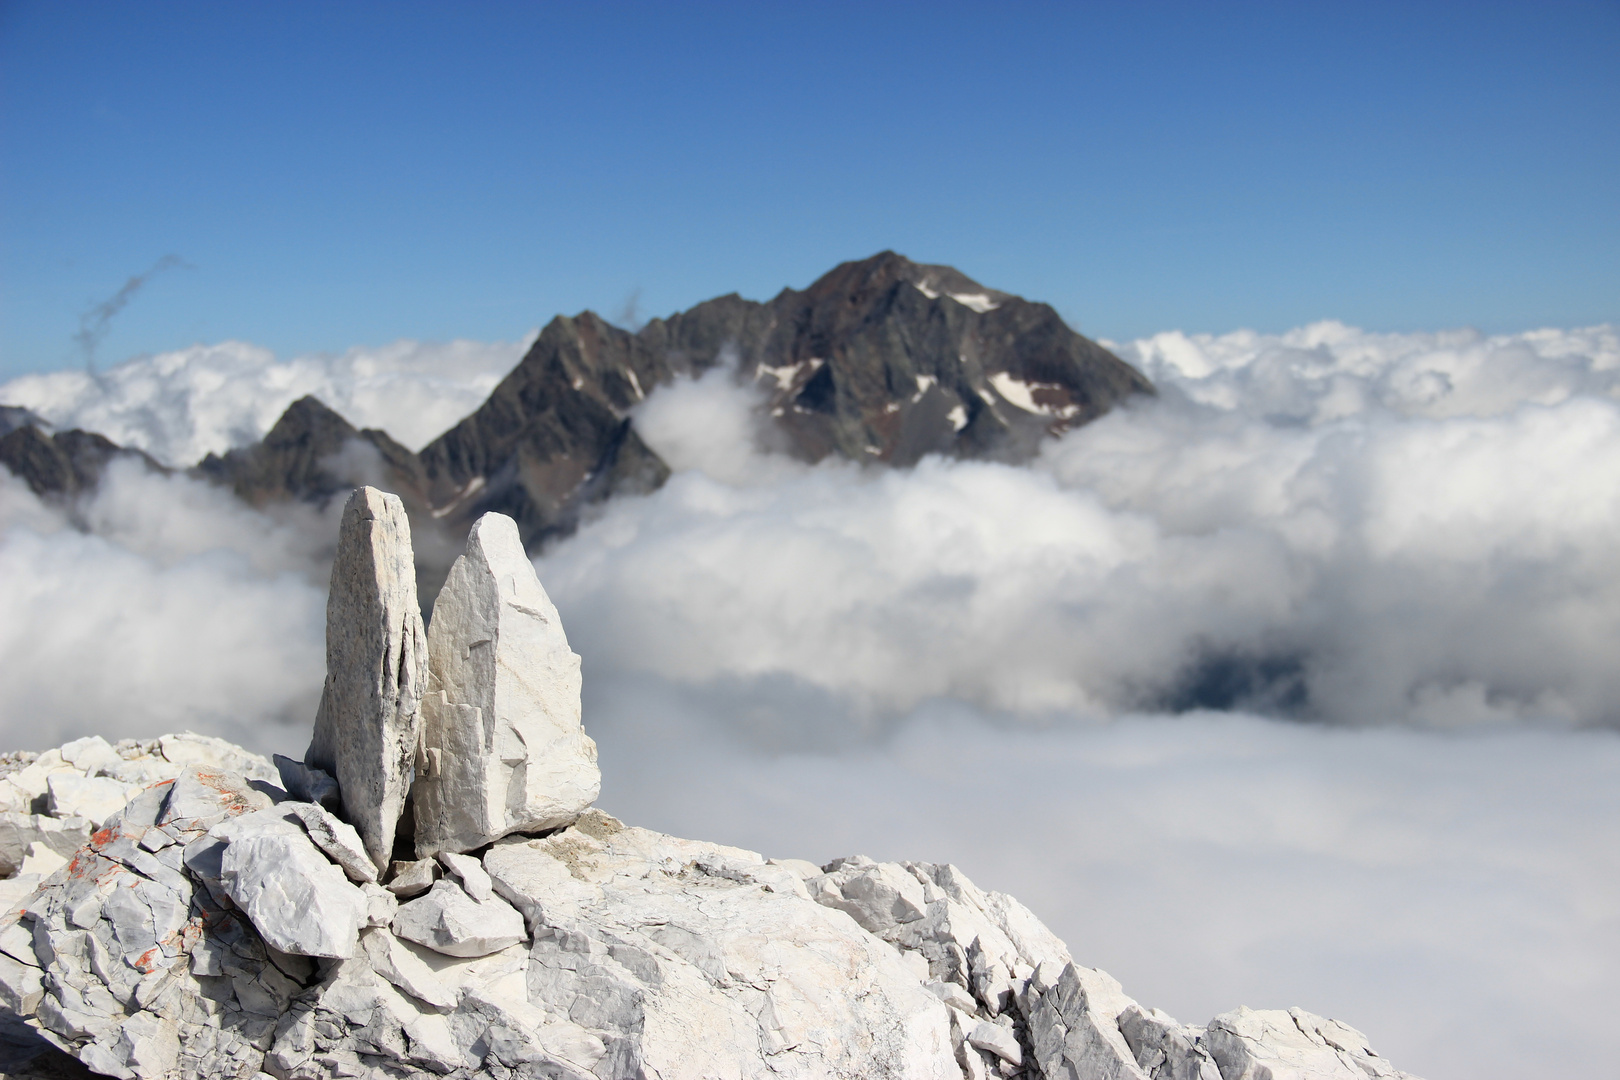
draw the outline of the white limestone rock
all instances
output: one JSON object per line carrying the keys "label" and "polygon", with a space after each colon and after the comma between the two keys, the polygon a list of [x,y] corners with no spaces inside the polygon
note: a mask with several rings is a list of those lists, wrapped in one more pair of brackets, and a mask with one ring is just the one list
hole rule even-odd
{"label": "white limestone rock", "polygon": [[8,876],[19,871],[31,845],[39,844],[64,857],[69,857],[88,841],[93,830],[89,819],[73,816],[59,818],[48,814],[0,813],[0,875]]}
{"label": "white limestone rock", "polygon": [[369,487],[357,489],[344,509],[327,605],[327,677],[305,763],[337,778],[346,818],[357,829],[376,868],[386,868],[391,857],[396,827],[406,801],[419,734],[419,702],[426,679],[426,643],[417,596],[409,526],[400,498]]}
{"label": "white limestone rock", "polygon": [[478,859],[469,856],[447,852],[440,852],[437,860],[459,879],[463,889],[476,901],[488,900],[494,893],[491,880]]}
{"label": "white limestone rock", "polygon": [[401,991],[436,1008],[445,1009],[454,1007],[458,998],[455,990],[439,979],[432,968],[405,943],[384,926],[364,931],[361,940],[371,967]]}
{"label": "white limestone rock", "polygon": [[[244,776],[211,766],[186,766],[175,780],[148,790],[161,791],[167,789],[156,824],[168,826],[183,832],[205,832],[228,818],[268,808],[273,804],[268,796],[250,786]],[[127,820],[129,806],[123,815]]]}
{"label": "white limestone rock", "polygon": [[[268,801],[244,777],[192,766],[176,781],[164,781],[141,792],[41,887],[23,909],[0,916],[0,951],[26,968],[38,965],[41,997],[26,1018],[46,1038],[104,1074],[118,1076],[251,1076],[263,1060],[254,1040],[268,1041],[277,1017],[297,990],[298,959],[272,953],[248,924],[217,904],[184,862],[188,850],[207,837],[203,829]],[[26,995],[32,981],[26,974],[7,982]],[[16,974],[0,964],[0,979]]]}
{"label": "white limestone rock", "polygon": [[1065,965],[1055,985],[1029,996],[1028,1035],[1035,1058],[1044,1076],[1096,1077],[1100,1080],[1149,1080],[1119,1026],[1119,1015],[1135,1003],[1124,997],[1118,983],[1104,973],[1069,963]]}
{"label": "white limestone rock", "polygon": [[524,551],[515,523],[503,514],[486,514],[472,526],[465,554],[457,559],[436,601],[428,637],[428,691],[422,703],[422,743],[414,792],[416,853],[420,859],[442,851],[467,852],[512,833],[557,828],[571,822],[596,799],[600,786],[595,744],[582,729],[580,715],[580,659],[569,646],[559,618]]}
{"label": "white limestone rock", "polygon": [[188,766],[198,766],[239,774],[246,779],[274,782],[279,775],[268,760],[218,737],[201,735],[191,732],[161,736],[157,741],[157,750],[162,759],[176,767],[176,772]]}
{"label": "white limestone rock", "polygon": [[[144,789],[0,924],[0,1016],[23,1017],[45,1037],[105,1075],[199,1080],[204,1077],[510,1077],[808,1077],[1249,1080],[1401,1080],[1356,1031],[1306,1012],[1235,1012],[1197,1029],[1137,1005],[1105,974],[1075,965],[1061,943],[1015,900],[979,889],[951,866],[845,858],[821,868],[627,827],[595,809],[546,838],[505,837],[479,859],[454,853],[408,866],[429,879],[441,863],[451,873],[413,907],[371,881],[353,885],[305,824],[326,822],[314,804],[273,801],[241,775],[206,763]],[[355,941],[349,956],[312,960],[282,949],[310,930]],[[414,922],[463,945],[480,936],[485,955],[449,955],[396,934]],[[286,899],[316,879],[348,898],[334,914],[322,901]],[[262,893],[283,893],[273,913],[244,888],[244,875],[258,875]],[[351,864],[359,857],[351,842],[334,850]],[[495,896],[476,901],[486,879]]]}
{"label": "white limestone rock", "polygon": [[99,735],[93,735],[66,743],[57,749],[64,762],[86,777],[110,776],[124,760],[116,750]]}
{"label": "white limestone rock", "polygon": [[278,805],[274,811],[285,820],[298,822],[314,844],[354,882],[376,883],[378,876],[377,868],[370,858],[357,831],[349,824],[339,820],[322,807],[313,803],[288,800]]}
{"label": "white limestone rock", "polygon": [[425,893],[439,877],[438,864],[431,858],[406,862],[402,861],[391,863],[384,888],[400,899],[407,899]]}
{"label": "white limestone rock", "polygon": [[311,957],[346,958],[353,956],[360,928],[367,915],[367,897],[318,849],[307,834],[273,809],[239,816],[214,827],[208,836],[226,841],[220,864],[220,878],[227,896],[245,913],[268,944],[282,952]]}
{"label": "white limestone rock", "polygon": [[1205,1041],[1223,1080],[1385,1080],[1414,1080],[1370,1049],[1365,1036],[1347,1025],[1300,1010],[1254,1010],[1243,1007],[1215,1017],[1206,1030]]}
{"label": "white limestone rock", "polygon": [[125,804],[141,790],[141,786],[129,784],[106,776],[88,776],[73,772],[53,773],[47,780],[50,813],[57,818],[76,816],[87,819],[93,828],[99,828],[106,819],[123,808]]}
{"label": "white limestone rock", "polygon": [[573,827],[542,839],[506,838],[483,858],[497,892],[521,908],[535,933],[526,976],[529,1002],[582,1027],[602,1042],[604,1057],[594,1068],[598,1076],[784,1076],[959,1077],[947,1010],[891,947],[863,931],[841,913],[823,907],[782,883],[779,868],[753,853],[678,839],[626,826],[597,811],[588,811]]}
{"label": "white limestone rock", "polygon": [[395,895],[377,884],[363,881],[361,888],[366,898],[366,916],[363,925],[368,927],[389,926],[398,911],[399,901]]}
{"label": "white limestone rock", "polygon": [[1141,1068],[1155,1080],[1223,1080],[1219,1069],[1203,1043],[1203,1031],[1182,1025],[1158,1009],[1144,1011],[1139,1005],[1130,1005],[1119,1015],[1118,1024]]}
{"label": "white limestone rock", "polygon": [[440,879],[426,894],[401,905],[391,924],[394,935],[450,956],[463,957],[485,956],[527,939],[523,917],[509,904],[493,895],[477,900],[455,882]]}

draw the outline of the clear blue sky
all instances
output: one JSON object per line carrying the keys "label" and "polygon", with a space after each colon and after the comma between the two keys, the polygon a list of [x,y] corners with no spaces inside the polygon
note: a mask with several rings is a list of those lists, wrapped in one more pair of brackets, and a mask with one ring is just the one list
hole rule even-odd
{"label": "clear blue sky", "polygon": [[1118,338],[1163,330],[1280,329],[1329,316],[1377,329],[1573,325],[1620,319],[1620,3],[760,4],[52,3],[0,2],[0,376],[79,364],[81,316],[167,254],[186,264],[157,275],[109,325],[98,362],[204,341],[243,338],[288,354],[408,338],[512,339],[561,311],[619,313],[638,288],[642,314],[663,314],[728,290],[760,299],[881,248],[955,265],[987,284],[1051,302],[1085,333]]}

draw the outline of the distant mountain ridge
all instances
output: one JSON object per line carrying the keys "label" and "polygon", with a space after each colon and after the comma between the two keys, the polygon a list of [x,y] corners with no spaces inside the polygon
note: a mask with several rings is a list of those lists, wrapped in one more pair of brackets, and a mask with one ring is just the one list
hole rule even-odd
{"label": "distant mountain ridge", "polygon": [[[260,442],[205,458],[193,470],[257,506],[288,498],[319,503],[364,483],[400,494],[428,552],[436,532],[454,545],[476,517],[493,509],[514,517],[529,548],[574,529],[584,508],[617,494],[652,492],[668,478],[669,468],[636,433],[632,411],[658,386],[726,364],[764,392],[770,425],[783,449],[810,462],[833,455],[876,464],[907,467],[928,454],[1017,462],[1034,455],[1043,439],[1096,419],[1130,395],[1156,393],[1146,378],[1106,349],[1069,328],[1050,306],[985,287],[949,266],[919,264],[889,251],[836,267],[803,290],[786,289],[765,303],[726,294],[630,332],[590,312],[553,318],[520,361],[479,408],[415,454],[378,429],[360,430],[312,396],[295,401]],[[3,459],[41,494],[71,495],[93,484],[96,462],[121,451],[111,443],[74,454],[54,445],[85,433],[46,434],[33,417],[10,416],[17,428],[0,441],[18,443]]]}

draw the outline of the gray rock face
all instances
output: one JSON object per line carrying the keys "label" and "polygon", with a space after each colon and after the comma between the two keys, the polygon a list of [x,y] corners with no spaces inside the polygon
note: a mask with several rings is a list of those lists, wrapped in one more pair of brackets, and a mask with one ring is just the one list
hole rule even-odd
{"label": "gray rock face", "polygon": [[273,758],[282,786],[292,798],[305,802],[318,804],[331,810],[342,810],[341,794],[335,779],[323,770],[315,768],[276,753]]}
{"label": "gray rock face", "polygon": [[423,707],[422,746],[414,791],[416,852],[420,859],[442,851],[467,852],[514,832],[537,831],[569,824],[597,797],[600,785],[595,746],[580,723],[580,659],[569,647],[557,613],[526,556],[514,522],[501,514],[487,514],[472,526],[466,554],[457,560],[435,604],[428,640],[429,676]]}
{"label": "gray rock face", "polygon": [[405,804],[419,732],[419,703],[425,682],[426,642],[418,605],[409,526],[399,498],[368,487],[357,489],[344,509],[327,608],[327,679],[305,763],[336,777],[345,811],[378,869],[387,867],[392,853],[395,830]]}

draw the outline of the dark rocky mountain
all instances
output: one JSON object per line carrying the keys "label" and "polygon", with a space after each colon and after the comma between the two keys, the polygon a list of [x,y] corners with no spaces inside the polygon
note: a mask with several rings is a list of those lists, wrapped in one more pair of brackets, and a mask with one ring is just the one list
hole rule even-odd
{"label": "dark rocky mountain", "polygon": [[48,431],[50,427],[44,420],[26,408],[16,406],[0,405],[0,438],[21,427],[32,425]]}
{"label": "dark rocky mountain", "polygon": [[783,448],[810,461],[836,454],[856,460],[907,466],[929,453],[1017,461],[1031,457],[1042,438],[1095,419],[1129,394],[1155,392],[1147,379],[1105,349],[1071,330],[1051,307],[985,288],[950,267],[922,265],[888,252],[837,267],[803,292],[787,289],[765,303],[725,295],[629,333],[591,313],[555,318],[483,406],[420,452],[434,512],[461,521],[495,509],[515,517],[529,544],[572,528],[582,507],[618,492],[646,492],[662,484],[669,471],[631,427],[629,412],[657,385],[725,363],[735,364],[739,378],[760,385]]}
{"label": "dark rocky mountain", "polygon": [[[515,518],[529,547],[574,529],[584,509],[615,494],[650,492],[664,483],[670,469],[636,434],[631,412],[657,386],[725,364],[762,391],[771,447],[813,461],[832,455],[881,465],[910,466],[929,453],[1017,462],[1034,455],[1043,439],[1096,418],[1129,395],[1155,393],[1141,373],[1067,326],[1051,307],[982,286],[951,267],[918,264],[890,251],[838,266],[804,290],[785,289],[766,303],[725,295],[629,332],[590,312],[555,318],[481,407],[415,454],[379,430],[360,430],[311,396],[294,403],[261,442],[206,458],[194,470],[258,507],[292,499],[321,505],[363,483],[399,493],[412,520],[424,581],[435,578],[435,552],[454,553],[472,519],[494,509]],[[101,461],[120,448],[85,432],[48,436],[31,421],[4,438],[21,440],[4,458],[7,465],[53,491],[72,493],[92,485]]]}
{"label": "dark rocky mountain", "polygon": [[1070,329],[1050,306],[986,288],[950,267],[916,264],[890,251],[839,266],[802,292],[788,289],[763,305],[729,295],[643,327],[638,336],[675,370],[702,369],[734,350],[740,374],[767,389],[771,414],[793,452],[814,461],[831,454],[910,466],[927,453],[1016,461],[1031,457],[1043,437],[1093,420],[1129,394],[1155,392],[1143,376],[1108,351]]}
{"label": "dark rocky mountain", "polygon": [[[76,429],[50,434],[44,425],[34,418],[31,422],[21,422],[0,436],[0,463],[26,482],[36,496],[66,501],[94,488],[109,462],[116,457],[124,456],[137,460],[156,471],[168,471],[140,450],[122,447],[98,434]],[[14,409],[20,414],[27,410]]]}
{"label": "dark rocky mountain", "polygon": [[639,338],[587,311],[576,317],[557,316],[543,330],[524,358],[475,412],[425,447],[419,455],[434,511],[443,520],[468,522],[487,511],[499,511],[515,518],[528,545],[573,528],[583,507],[618,493],[644,493],[660,487],[669,474],[668,466],[636,435],[628,413],[654,386],[672,379],[673,368]]}
{"label": "dark rocky mountain", "polygon": [[287,498],[319,503],[364,484],[382,487],[415,501],[419,510],[428,509],[422,470],[417,455],[378,429],[359,429],[311,395],[293,402],[261,441],[220,455],[210,454],[192,470],[198,475],[231,487],[238,496],[256,507]]}

